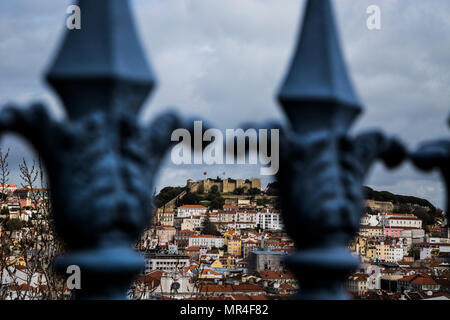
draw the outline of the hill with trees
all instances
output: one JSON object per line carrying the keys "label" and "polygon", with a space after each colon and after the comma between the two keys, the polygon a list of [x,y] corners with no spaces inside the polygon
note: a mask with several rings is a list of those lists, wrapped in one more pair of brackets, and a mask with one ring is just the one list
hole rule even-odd
{"label": "hill with trees", "polygon": [[[365,199],[377,201],[390,202],[394,205],[394,213],[412,213],[422,220],[424,226],[438,223],[444,220],[444,213],[441,209],[437,208],[427,200],[418,197],[396,194],[386,191],[378,191],[366,186],[364,188]],[[193,193],[187,192],[184,196],[177,199],[176,203],[177,207],[186,204],[202,204],[209,207],[212,210],[222,208],[225,202],[224,198],[215,185],[209,193]],[[186,187],[164,187],[155,198],[155,203],[157,207],[161,207],[165,204],[179,195],[184,191],[186,191]],[[279,195],[279,186],[277,181],[268,184],[265,195],[270,196],[275,196]],[[274,200],[277,205],[274,207],[279,208],[279,200],[277,196],[275,200],[263,198],[257,200],[258,205],[263,205]],[[260,194],[260,190],[249,190],[248,195]],[[236,190],[235,195],[244,194],[243,190]],[[371,208],[366,208],[366,212],[376,214],[376,212],[371,212]]]}
{"label": "hill with trees", "polygon": [[386,191],[378,191],[366,186],[364,187],[365,199],[370,200],[391,202],[395,205],[413,205],[430,208],[431,209],[435,208],[428,200],[412,196],[399,195]]}
{"label": "hill with trees", "polygon": [[[444,220],[444,211],[431,204],[428,200],[412,196],[399,195],[386,191],[376,191],[369,187],[364,187],[365,199],[378,201],[391,202],[394,204],[394,213],[407,213],[414,214],[418,218],[422,220],[423,226],[438,224]],[[366,208],[366,211],[370,211],[370,208]]]}

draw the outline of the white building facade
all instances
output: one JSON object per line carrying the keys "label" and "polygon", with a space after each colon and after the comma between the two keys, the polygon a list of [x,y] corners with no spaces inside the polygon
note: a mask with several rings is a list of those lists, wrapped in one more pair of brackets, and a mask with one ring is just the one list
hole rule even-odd
{"label": "white building facade", "polygon": [[272,212],[267,210],[266,212],[259,212],[257,215],[257,224],[261,229],[266,230],[275,230],[273,231],[281,230],[283,229],[283,225],[281,217],[281,214],[278,212]]}
{"label": "white building facade", "polygon": [[177,210],[177,217],[180,218],[188,218],[196,216],[201,216],[201,215],[206,213],[208,209],[205,207],[201,205],[182,205],[184,206],[180,206]]}

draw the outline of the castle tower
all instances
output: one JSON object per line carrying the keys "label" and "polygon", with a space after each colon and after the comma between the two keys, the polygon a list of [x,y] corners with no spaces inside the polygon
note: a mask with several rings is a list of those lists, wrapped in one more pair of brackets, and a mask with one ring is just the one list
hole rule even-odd
{"label": "castle tower", "polygon": [[222,179],[222,183],[221,186],[222,184],[221,192],[225,193],[229,192],[233,192],[231,191],[230,190],[229,185],[229,181],[228,179],[224,179],[223,181]]}

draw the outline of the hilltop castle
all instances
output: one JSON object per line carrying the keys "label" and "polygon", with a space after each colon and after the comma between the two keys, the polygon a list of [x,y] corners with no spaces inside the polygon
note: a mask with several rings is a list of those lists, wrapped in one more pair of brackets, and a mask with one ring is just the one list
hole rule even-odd
{"label": "hilltop castle", "polygon": [[212,179],[208,178],[197,182],[195,182],[191,179],[187,179],[187,187],[190,192],[202,192],[209,193],[213,186],[217,186],[220,193],[230,193],[234,192],[237,188],[244,188],[246,191],[252,188],[256,188],[261,190],[261,179],[257,178],[245,179],[233,179],[229,178],[225,179]]}

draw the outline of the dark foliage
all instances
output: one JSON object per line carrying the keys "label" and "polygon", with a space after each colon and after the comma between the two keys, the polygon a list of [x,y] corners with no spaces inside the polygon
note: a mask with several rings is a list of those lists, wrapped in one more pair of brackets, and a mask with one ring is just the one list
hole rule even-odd
{"label": "dark foliage", "polygon": [[369,187],[364,187],[364,191],[366,199],[378,201],[390,201],[394,204],[398,205],[405,204],[412,205],[416,205],[424,207],[427,207],[431,209],[435,208],[428,200],[419,198],[418,197],[399,195],[394,194],[387,191],[378,191],[374,190]]}
{"label": "dark foliage", "polygon": [[5,224],[6,230],[11,231],[19,230],[23,228],[28,226],[28,224],[24,221],[17,219],[8,219]]}
{"label": "dark foliage", "polygon": [[217,210],[222,209],[224,204],[225,204],[225,199],[219,196],[215,198],[211,201],[211,202],[209,206],[210,209],[213,210]]}
{"label": "dark foliage", "polygon": [[261,193],[261,191],[257,188],[251,188],[248,190],[248,194],[253,195],[260,195]]}
{"label": "dark foliage", "polygon": [[279,194],[279,186],[278,181],[274,181],[274,182],[268,184],[266,194],[272,196],[280,195]]}
{"label": "dark foliage", "polygon": [[160,207],[161,207],[168,202],[173,199],[186,189],[184,188],[186,187],[164,187],[160,192],[155,198],[155,206],[159,208]]}
{"label": "dark foliage", "polygon": [[214,235],[219,236],[221,235],[216,226],[211,222],[210,218],[209,213],[208,213],[205,219],[202,224],[201,233],[201,234],[210,235]]}
{"label": "dark foliage", "polygon": [[217,185],[213,185],[210,190],[210,193],[217,194],[221,193],[219,191],[219,189]]}

